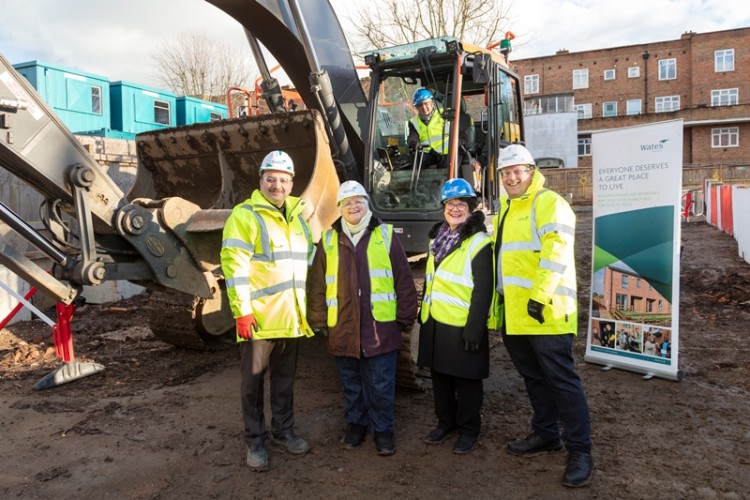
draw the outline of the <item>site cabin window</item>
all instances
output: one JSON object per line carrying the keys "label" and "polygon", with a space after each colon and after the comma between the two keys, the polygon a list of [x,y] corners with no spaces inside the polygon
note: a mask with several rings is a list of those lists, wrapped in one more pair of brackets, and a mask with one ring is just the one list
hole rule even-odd
{"label": "site cabin window", "polygon": [[221,113],[215,112],[210,112],[210,116],[209,120],[210,122],[219,121],[223,119],[223,115]]}
{"label": "site cabin window", "polygon": [[539,76],[537,73],[532,75],[528,75],[524,77],[524,94],[535,94],[539,93]]}
{"label": "site cabin window", "polygon": [[585,89],[589,87],[588,74],[588,69],[577,69],[573,71],[573,78],[572,89]]}
{"label": "site cabin window", "polygon": [[739,127],[724,127],[722,128],[712,128],[712,148],[739,147]]}
{"label": "site cabin window", "polygon": [[591,156],[591,138],[578,138],[578,156]]}
{"label": "site cabin window", "polygon": [[102,101],[101,90],[102,90],[100,86],[91,86],[91,103],[92,113],[102,115]]}
{"label": "site cabin window", "polygon": [[711,106],[719,106],[738,105],[738,88],[734,88],[732,89],[727,89],[711,90]]}
{"label": "site cabin window", "polygon": [[611,80],[615,80],[616,76],[616,70],[614,69],[605,69],[603,73],[603,79],[606,81]]}
{"label": "site cabin window", "polygon": [[639,78],[640,76],[640,67],[638,66],[628,67],[628,78]]}
{"label": "site cabin window", "polygon": [[170,125],[170,103],[165,101],[154,100],[154,123],[165,125]]}
{"label": "site cabin window", "polygon": [[715,51],[715,72],[721,72],[734,71],[734,49],[726,49],[724,50],[719,50]]}
{"label": "site cabin window", "polygon": [[676,79],[676,61],[675,57],[670,59],[663,59],[658,61],[659,65],[659,73],[658,80],[672,80]]}
{"label": "site cabin window", "polygon": [[636,115],[641,114],[642,106],[642,99],[634,99],[632,100],[626,100],[626,115]]}
{"label": "site cabin window", "polygon": [[609,102],[604,102],[602,106],[602,117],[613,117],[617,116],[617,101],[611,101]]}
{"label": "site cabin window", "polygon": [[676,111],[680,109],[680,96],[666,96],[655,98],[655,112],[667,112]]}
{"label": "site cabin window", "polygon": [[579,104],[574,106],[574,108],[578,114],[578,119],[588,119],[592,118],[592,104],[588,103],[589,104]]}

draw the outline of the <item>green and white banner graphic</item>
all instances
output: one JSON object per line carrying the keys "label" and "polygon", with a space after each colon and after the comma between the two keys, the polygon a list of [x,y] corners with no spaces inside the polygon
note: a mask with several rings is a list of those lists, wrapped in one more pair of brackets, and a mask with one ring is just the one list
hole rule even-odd
{"label": "green and white banner graphic", "polygon": [[595,133],[592,137],[593,171],[593,232],[592,277],[586,355],[586,361],[642,373],[648,377],[655,376],[676,380],[683,376],[678,369],[680,210],[682,174],[683,127],[682,119]]}

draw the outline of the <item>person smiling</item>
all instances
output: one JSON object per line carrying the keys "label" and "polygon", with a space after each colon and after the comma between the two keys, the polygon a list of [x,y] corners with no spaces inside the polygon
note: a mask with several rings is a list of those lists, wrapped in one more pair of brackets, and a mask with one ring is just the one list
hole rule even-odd
{"label": "person smiling", "polygon": [[487,320],[492,297],[493,283],[491,238],[486,233],[484,212],[477,211],[477,194],[465,179],[455,178],[446,182],[441,189],[441,199],[444,209],[444,221],[438,222],[431,230],[420,319],[421,323],[417,364],[421,367],[429,367],[432,375],[435,413],[438,421],[437,426],[424,437],[422,441],[432,445],[440,444],[456,430],[459,435],[452,449],[455,454],[466,454],[476,447],[481,425],[481,409],[483,401],[483,380],[489,376],[489,346]]}
{"label": "person smiling", "polygon": [[343,389],[346,430],[341,442],[345,450],[360,447],[371,427],[377,453],[384,457],[395,453],[394,412],[397,356],[402,344],[402,332],[410,331],[417,315],[417,295],[410,266],[400,241],[393,233],[393,227],[374,218],[368,204],[369,199],[363,186],[356,181],[346,181],[339,187],[337,204],[341,217],[321,237],[309,275],[308,318],[315,331],[327,335],[328,352],[334,356],[336,369]]}

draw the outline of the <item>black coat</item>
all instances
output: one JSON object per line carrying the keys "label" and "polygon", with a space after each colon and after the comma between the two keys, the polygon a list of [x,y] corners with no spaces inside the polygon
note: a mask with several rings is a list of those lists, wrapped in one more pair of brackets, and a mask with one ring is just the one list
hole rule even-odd
{"label": "black coat", "polygon": [[[483,379],[489,377],[489,345],[487,323],[494,285],[494,275],[492,245],[487,245],[475,255],[472,265],[473,288],[467,321],[465,327],[457,327],[437,322],[430,316],[420,329],[417,365],[423,367],[428,367],[437,372],[456,377],[471,379]],[[473,212],[461,230],[461,242],[480,231],[486,231],[483,212]],[[465,340],[480,343],[479,351],[465,351]],[[430,239],[435,237],[442,222],[435,225],[430,232]]]}

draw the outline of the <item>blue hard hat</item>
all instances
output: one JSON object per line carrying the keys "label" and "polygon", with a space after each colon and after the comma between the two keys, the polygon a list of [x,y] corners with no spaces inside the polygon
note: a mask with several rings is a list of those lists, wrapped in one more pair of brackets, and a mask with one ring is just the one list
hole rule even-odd
{"label": "blue hard hat", "polygon": [[471,185],[463,178],[454,178],[447,181],[443,186],[441,190],[441,203],[445,203],[447,201],[456,198],[472,198],[476,200],[477,196]]}
{"label": "blue hard hat", "polygon": [[413,106],[417,106],[426,101],[434,99],[432,92],[426,88],[419,88],[414,92],[413,97]]}

